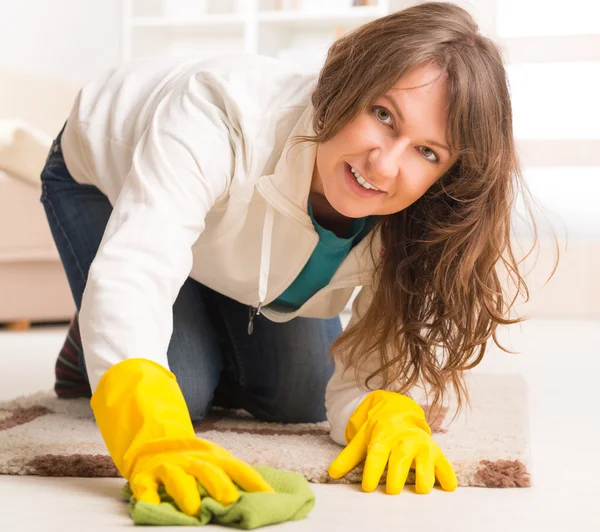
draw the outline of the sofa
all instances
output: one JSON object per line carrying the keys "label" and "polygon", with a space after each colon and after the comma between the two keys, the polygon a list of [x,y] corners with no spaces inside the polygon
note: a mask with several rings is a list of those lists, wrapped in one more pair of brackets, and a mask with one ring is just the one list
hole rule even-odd
{"label": "sofa", "polygon": [[33,322],[53,322],[68,321],[73,315],[75,308],[67,281],[47,223],[43,207],[39,200],[41,188],[39,176],[52,141],[67,117],[79,88],[76,86],[54,78],[6,69],[0,69],[0,322],[17,329]]}

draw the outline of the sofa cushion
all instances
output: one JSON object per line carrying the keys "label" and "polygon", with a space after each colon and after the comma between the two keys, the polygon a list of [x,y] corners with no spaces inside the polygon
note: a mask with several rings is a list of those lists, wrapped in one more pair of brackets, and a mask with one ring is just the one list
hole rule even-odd
{"label": "sofa cushion", "polygon": [[0,262],[31,261],[60,261],[47,221],[43,206],[40,201],[40,187],[35,188],[10,174],[0,171],[0,228]]}
{"label": "sofa cushion", "polygon": [[46,133],[20,119],[6,120],[0,119],[0,169],[13,175],[38,188],[40,181],[40,174],[43,168],[52,140]]}
{"label": "sofa cushion", "polygon": [[35,128],[42,131],[51,138],[55,138],[69,115],[79,89],[76,85],[56,78],[41,74],[34,74],[7,68],[0,68],[0,119],[20,119]]}

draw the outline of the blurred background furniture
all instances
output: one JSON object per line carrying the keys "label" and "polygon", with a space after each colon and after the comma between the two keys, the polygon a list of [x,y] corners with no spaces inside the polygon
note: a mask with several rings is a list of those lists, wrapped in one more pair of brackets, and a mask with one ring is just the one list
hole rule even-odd
{"label": "blurred background furniture", "polygon": [[69,112],[78,90],[76,86],[42,75],[34,75],[10,69],[0,69],[0,194],[0,307],[0,322],[15,328],[24,328],[31,322],[68,321],[72,316],[75,308],[65,275],[49,229],[43,207],[39,200],[41,191],[39,176],[52,140],[58,134]]}
{"label": "blurred background furniture", "polygon": [[318,70],[325,59],[327,50],[334,40],[347,31],[402,7],[402,0],[340,0],[124,0],[121,42],[121,56],[122,60],[165,53],[181,56],[207,57],[228,53],[257,53],[271,56],[294,63],[296,68],[312,71]]}

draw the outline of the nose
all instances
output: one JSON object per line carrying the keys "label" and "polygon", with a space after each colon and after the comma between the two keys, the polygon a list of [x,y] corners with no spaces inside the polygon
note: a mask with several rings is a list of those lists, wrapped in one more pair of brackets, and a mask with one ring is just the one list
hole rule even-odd
{"label": "nose", "polygon": [[403,156],[410,143],[410,138],[402,137],[393,140],[388,143],[379,145],[370,152],[368,159],[374,174],[382,180],[391,180],[397,177],[402,165],[401,162]]}

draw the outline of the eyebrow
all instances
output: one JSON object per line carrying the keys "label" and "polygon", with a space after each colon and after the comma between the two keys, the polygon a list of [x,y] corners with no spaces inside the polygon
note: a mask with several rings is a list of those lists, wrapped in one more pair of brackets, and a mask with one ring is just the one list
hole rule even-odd
{"label": "eyebrow", "polygon": [[[388,100],[401,120],[404,121],[404,118],[398,105],[395,99],[392,98],[386,94],[387,95],[382,95],[384,99]],[[451,154],[452,150],[446,145],[434,140],[424,139],[427,143],[438,147],[445,150]]]}

